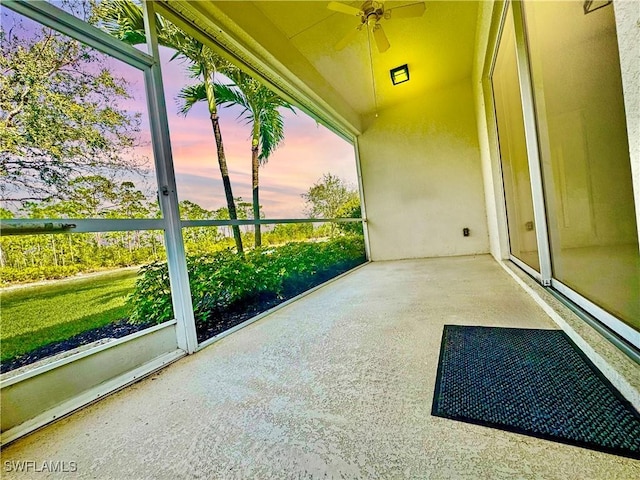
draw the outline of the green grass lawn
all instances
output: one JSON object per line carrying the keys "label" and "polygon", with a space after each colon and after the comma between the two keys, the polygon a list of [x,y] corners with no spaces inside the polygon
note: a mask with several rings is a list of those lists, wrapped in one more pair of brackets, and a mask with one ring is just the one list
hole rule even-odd
{"label": "green grass lawn", "polygon": [[84,278],[58,281],[46,285],[27,287],[6,291],[0,291],[0,357],[2,361],[8,360],[50,343],[66,339],[82,332],[105,325],[115,320],[128,316],[125,300],[132,290],[137,276],[137,270],[128,269],[99,274]]}

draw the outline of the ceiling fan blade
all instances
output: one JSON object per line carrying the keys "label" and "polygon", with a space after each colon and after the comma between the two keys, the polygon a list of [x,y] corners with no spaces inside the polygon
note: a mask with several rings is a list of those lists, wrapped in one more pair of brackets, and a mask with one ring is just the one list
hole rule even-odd
{"label": "ceiling fan blade", "polygon": [[404,18],[419,17],[423,15],[425,11],[425,2],[421,2],[386,10],[386,12],[390,18]]}
{"label": "ceiling fan blade", "polygon": [[334,11],[354,16],[361,16],[362,12],[360,9],[338,2],[333,1],[328,4],[327,8]]}
{"label": "ceiling fan blade", "polygon": [[381,25],[376,24],[373,29],[373,35],[379,52],[382,53],[390,48],[390,44],[386,35]]}
{"label": "ceiling fan blade", "polygon": [[357,27],[353,29],[334,46],[335,50],[339,51],[346,47],[349,43],[351,43],[358,33],[362,28],[362,24]]}

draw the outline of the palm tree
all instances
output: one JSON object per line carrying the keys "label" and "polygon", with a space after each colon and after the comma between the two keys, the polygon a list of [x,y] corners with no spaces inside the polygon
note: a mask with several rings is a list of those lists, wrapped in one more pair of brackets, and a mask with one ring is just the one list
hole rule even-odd
{"label": "palm tree", "polygon": [[[171,58],[186,60],[189,64],[189,68],[191,75],[199,79],[204,90],[204,99],[206,99],[217,149],[217,157],[223,184],[230,220],[237,220],[237,212],[234,200],[219,122],[216,100],[215,96],[214,79],[216,73],[237,70],[234,66],[214,53],[210,49],[200,42],[187,35],[174,25],[156,14],[156,20],[158,44],[173,49],[177,53]],[[104,29],[113,36],[133,45],[146,42],[142,7],[130,0],[105,0],[97,6],[96,16],[102,24]],[[232,225],[233,233],[238,253],[243,253],[241,233],[238,225]]]}
{"label": "palm tree", "polygon": [[[258,81],[239,69],[225,70],[225,76],[232,80],[234,85],[216,83],[214,87],[216,100],[219,105],[225,107],[237,105],[242,108],[239,118],[243,119],[252,126],[251,141],[253,212],[254,219],[260,219],[259,186],[259,167],[265,165],[273,152],[281,143],[284,139],[284,122],[279,108],[286,108],[294,111],[292,106],[277,94]],[[206,87],[203,83],[184,88],[179,95],[183,102],[182,112],[186,114],[196,102],[207,100]],[[255,224],[255,247],[261,246],[261,225]]]}

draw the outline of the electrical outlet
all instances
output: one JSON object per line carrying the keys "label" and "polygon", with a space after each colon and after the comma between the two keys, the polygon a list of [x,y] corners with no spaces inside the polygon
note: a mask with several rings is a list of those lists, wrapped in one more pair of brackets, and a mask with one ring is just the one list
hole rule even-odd
{"label": "electrical outlet", "polygon": [[533,221],[529,221],[525,223],[525,227],[526,231],[533,231],[534,229],[534,225]]}
{"label": "electrical outlet", "polygon": [[470,229],[466,227],[464,228],[463,229],[463,236],[466,237],[470,236]]}

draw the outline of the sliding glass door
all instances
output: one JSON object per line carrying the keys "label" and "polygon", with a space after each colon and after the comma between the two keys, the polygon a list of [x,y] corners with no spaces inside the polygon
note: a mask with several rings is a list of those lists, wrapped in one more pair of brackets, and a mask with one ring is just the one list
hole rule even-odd
{"label": "sliding glass door", "polygon": [[525,18],[538,126],[544,190],[547,208],[553,277],[636,329],[640,330],[640,291],[639,282],[640,262],[628,142],[613,4],[589,12],[581,2],[525,2]]}
{"label": "sliding glass door", "polygon": [[[637,347],[640,337],[640,259],[625,111],[613,5],[602,1],[596,5],[576,1],[516,2],[507,12],[491,77],[495,105],[511,253],[514,257],[540,272],[538,261],[551,266],[551,285]],[[550,255],[536,255],[533,215],[543,209]],[[528,179],[529,168],[541,169],[541,179]],[[522,100],[522,92],[533,96],[533,104]],[[537,146],[535,154],[524,147],[532,142]],[[539,204],[532,202],[532,198],[544,199]]]}

